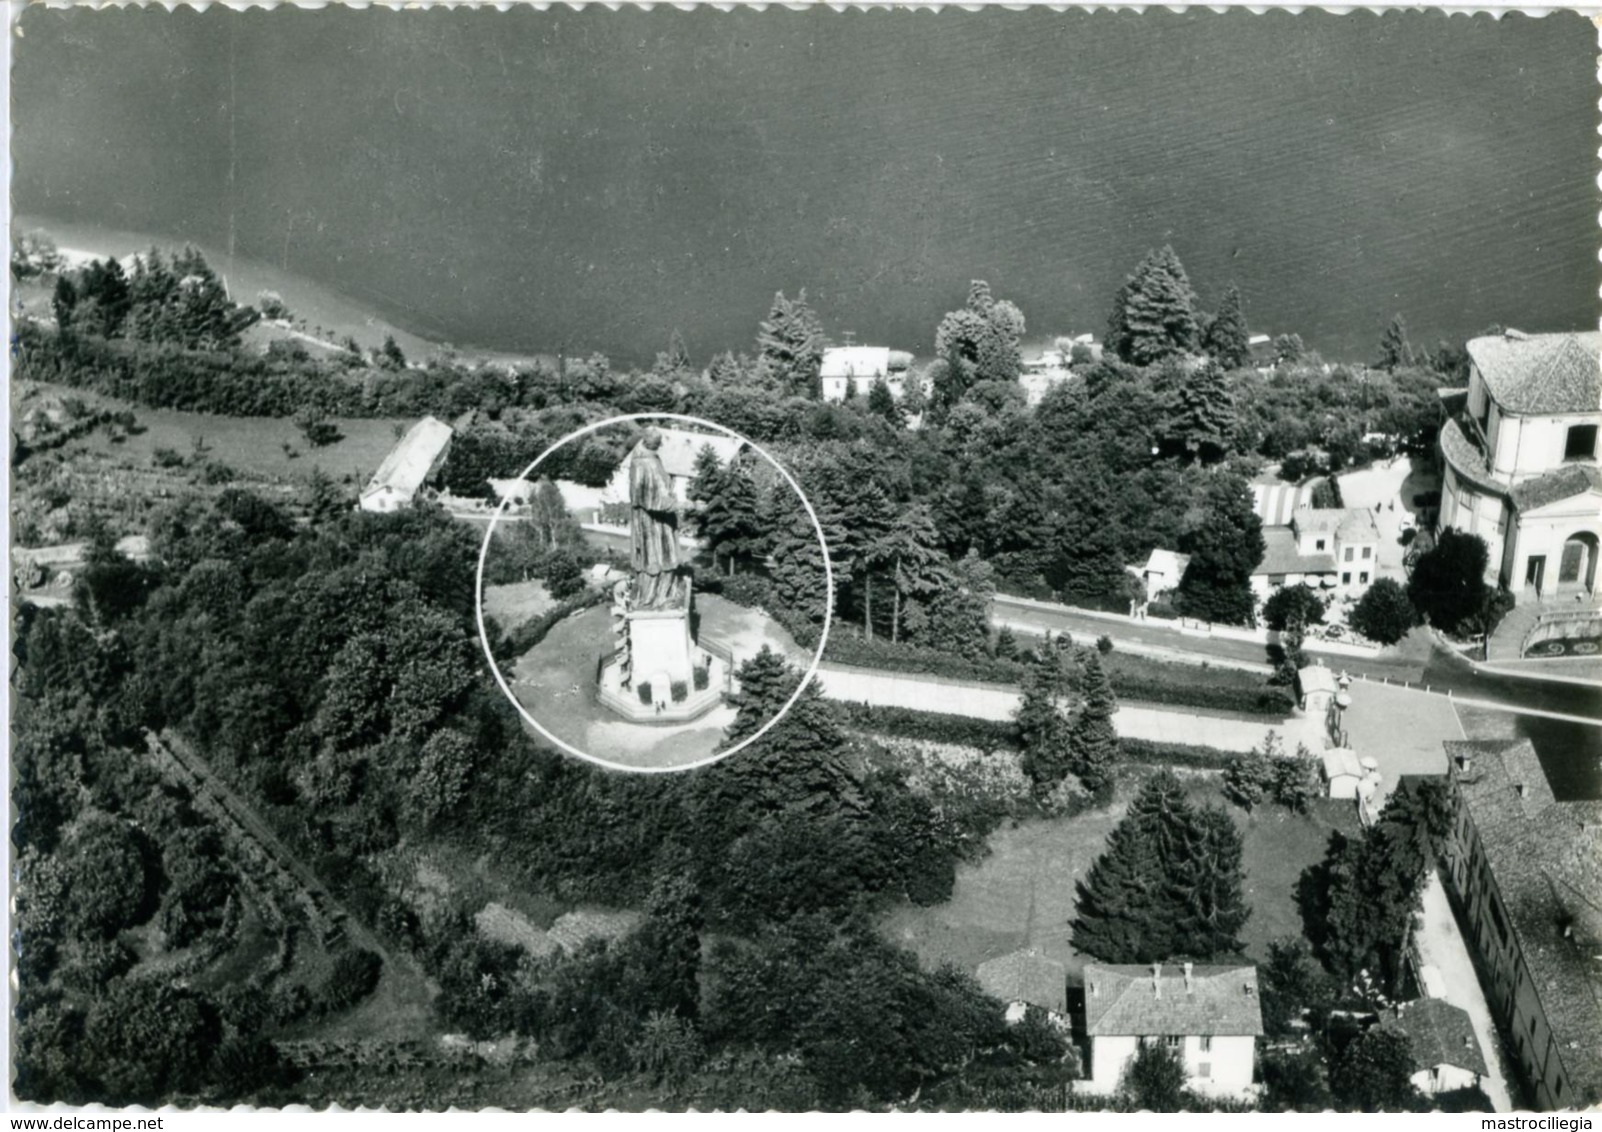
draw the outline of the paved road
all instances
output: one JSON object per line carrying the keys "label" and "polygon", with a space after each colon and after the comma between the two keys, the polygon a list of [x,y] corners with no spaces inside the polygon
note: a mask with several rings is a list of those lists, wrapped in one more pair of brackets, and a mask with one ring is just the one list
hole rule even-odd
{"label": "paved road", "polygon": [[1508,1112],[1514,1108],[1502,1066],[1504,1062],[1496,1028],[1472,961],[1438,873],[1431,873],[1423,895],[1420,927],[1415,937],[1421,963],[1435,969],[1441,976],[1441,997],[1468,1014],[1488,1070],[1481,1086],[1496,1112]]}
{"label": "paved road", "polygon": [[[960,715],[1002,722],[1014,718],[1021,697],[1018,690],[1009,686],[950,681],[937,677],[852,668],[825,663],[818,670],[824,696],[837,700]],[[1299,718],[1250,720],[1213,716],[1123,703],[1114,714],[1113,724],[1120,737],[1205,746],[1232,751],[1247,751],[1263,742],[1267,730],[1275,729],[1293,751],[1297,742],[1307,742],[1316,749],[1317,722]]]}
{"label": "paved road", "polygon": [[[1268,670],[1268,654],[1264,644],[1224,637],[1204,637],[1185,633],[1163,621],[1130,622],[1126,619],[1099,617],[1064,607],[1014,604],[998,597],[995,608],[1005,623],[1034,632],[1069,632],[1079,641],[1091,641],[1105,634],[1117,644],[1132,644],[1144,647],[1128,651],[1151,651],[1153,655],[1171,654],[1171,659],[1183,661],[1188,657],[1215,662],[1230,661],[1239,666],[1249,665],[1254,669]],[[1384,658],[1361,658],[1322,651],[1317,640],[1304,642],[1304,653],[1323,658],[1332,669],[1367,672],[1376,679],[1388,675],[1393,681],[1418,679],[1424,667],[1420,661]]]}

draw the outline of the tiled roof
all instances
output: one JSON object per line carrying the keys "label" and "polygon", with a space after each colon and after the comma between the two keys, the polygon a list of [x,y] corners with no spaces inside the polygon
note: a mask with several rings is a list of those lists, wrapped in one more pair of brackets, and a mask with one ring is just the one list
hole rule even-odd
{"label": "tiled roof", "polygon": [[1561,1058],[1577,1099],[1591,1104],[1602,1099],[1602,957],[1602,904],[1602,808],[1593,803],[1556,803],[1529,740],[1446,743],[1448,756],[1469,755],[1469,769],[1453,768],[1463,800],[1472,819]]}
{"label": "tiled roof", "polygon": [[1194,966],[1188,988],[1181,963],[1166,963],[1156,979],[1150,966],[1087,964],[1084,969],[1086,1031],[1090,1036],[1229,1035],[1259,1035],[1263,1034],[1256,967],[1248,966]]}
{"label": "tiled roof", "polygon": [[1355,751],[1347,748],[1327,748],[1322,755],[1325,779],[1330,782],[1341,775],[1362,779],[1364,772]]}
{"label": "tiled roof", "polygon": [[390,488],[408,497],[415,495],[444,451],[452,436],[451,428],[431,415],[415,423],[387,455],[364,490],[363,495],[385,488]]}
{"label": "tiled roof", "polygon": [[1594,490],[1602,490],[1602,471],[1592,464],[1574,464],[1520,483],[1513,488],[1511,494],[1516,507],[1521,511],[1529,511]]}
{"label": "tiled roof", "polygon": [[1337,567],[1332,554],[1318,554],[1303,556],[1299,552],[1294,532],[1288,527],[1264,527],[1262,532],[1265,543],[1264,557],[1252,574],[1256,575],[1301,573],[1305,574],[1334,573]]}
{"label": "tiled roof", "polygon": [[1321,508],[1303,507],[1296,510],[1293,519],[1294,528],[1301,533],[1334,533],[1343,540],[1358,543],[1379,541],[1378,529],[1372,513],[1366,508]]}
{"label": "tiled roof", "polygon": [[1467,1012],[1439,998],[1424,998],[1402,1004],[1394,1010],[1385,1012],[1385,1022],[1403,1031],[1409,1040],[1417,1068],[1424,1069],[1442,1065],[1451,1066],[1481,1075],[1489,1072]]}
{"label": "tiled roof", "polygon": [[1025,1002],[1062,1014],[1066,1008],[1067,969],[1065,964],[1042,955],[1035,950],[1021,950],[986,961],[977,968],[976,976],[982,988],[988,993],[1004,1002]]}
{"label": "tiled roof", "polygon": [[1495,479],[1480,448],[1464,434],[1461,423],[1455,419],[1448,419],[1440,429],[1439,438],[1443,454],[1458,475],[1480,489],[1500,493],[1507,492],[1507,486]]}
{"label": "tiled roof", "polygon": [[1594,333],[1515,335],[1509,334],[1471,339],[1467,344],[1468,355],[1479,370],[1492,397],[1505,411],[1517,414],[1555,414],[1602,411],[1602,334]]}

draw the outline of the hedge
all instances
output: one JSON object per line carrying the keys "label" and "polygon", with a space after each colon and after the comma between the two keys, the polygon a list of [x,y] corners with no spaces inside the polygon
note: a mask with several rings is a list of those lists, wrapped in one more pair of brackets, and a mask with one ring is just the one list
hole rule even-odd
{"label": "hedge", "polygon": [[1120,700],[1170,706],[1195,707],[1246,714],[1283,717],[1289,715],[1295,707],[1294,698],[1284,688],[1264,685],[1252,687],[1232,687],[1221,682],[1217,684],[1177,682],[1150,675],[1114,672],[1109,674],[1110,683]]}
{"label": "hedge", "polygon": [[1016,724],[913,709],[842,702],[838,706],[847,727],[914,740],[969,746],[983,749],[1018,748],[1021,742]]}
{"label": "hedge", "polygon": [[823,659],[845,665],[966,680],[1014,685],[1021,683],[1028,667],[1018,662],[985,657],[969,658],[938,650],[880,640],[871,641],[844,633],[831,634]]}
{"label": "hedge", "polygon": [[[946,743],[988,750],[1020,748],[1021,740],[1015,723],[984,720],[912,709],[843,703],[838,705],[847,727],[875,733],[920,741]],[[1211,747],[1120,737],[1119,744],[1125,761],[1139,764],[1180,766],[1202,769],[1224,769],[1237,755],[1233,752]]]}
{"label": "hedge", "polygon": [[610,590],[588,588],[582,592],[555,605],[533,620],[519,626],[503,637],[502,647],[512,656],[520,655],[539,644],[557,623],[576,612],[602,603],[610,598]]}
{"label": "hedge", "polygon": [[1237,753],[1209,747],[1120,737],[1119,746],[1126,761],[1143,764],[1192,767],[1202,769],[1223,769],[1238,757]]}

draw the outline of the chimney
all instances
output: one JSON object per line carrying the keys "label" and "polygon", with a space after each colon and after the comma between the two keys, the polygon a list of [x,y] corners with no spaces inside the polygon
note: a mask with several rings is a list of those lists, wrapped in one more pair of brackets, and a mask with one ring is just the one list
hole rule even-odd
{"label": "chimney", "polygon": [[1186,992],[1187,995],[1192,995],[1194,991],[1193,978],[1193,963],[1188,961],[1183,964],[1183,970]]}
{"label": "chimney", "polygon": [[1154,993],[1154,997],[1160,999],[1161,995],[1160,980],[1161,976],[1162,966],[1160,962],[1154,962],[1152,965],[1152,973]]}
{"label": "chimney", "polygon": [[1518,797],[1522,799],[1526,796],[1526,783],[1520,782],[1515,784],[1515,790]]}

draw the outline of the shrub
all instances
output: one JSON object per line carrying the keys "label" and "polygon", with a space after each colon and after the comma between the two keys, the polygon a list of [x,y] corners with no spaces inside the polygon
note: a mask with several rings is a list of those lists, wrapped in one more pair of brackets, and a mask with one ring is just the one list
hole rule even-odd
{"label": "shrub", "polygon": [[738,605],[752,608],[766,606],[771,600],[771,587],[767,577],[755,574],[746,574],[722,578],[716,590],[726,599]]}
{"label": "shrub", "polygon": [[1283,586],[1273,592],[1264,604],[1263,616],[1266,627],[1271,630],[1282,631],[1298,613],[1304,626],[1322,622],[1327,610],[1327,602],[1303,582],[1292,586]]}
{"label": "shrub", "polygon": [[683,681],[673,681],[670,685],[670,697],[673,703],[680,703],[685,701],[688,697],[688,685]]}
{"label": "shrub", "polygon": [[1111,653],[1114,649],[1114,643],[1110,637],[1104,634],[1097,639],[1096,646],[1099,652],[1104,655]]}
{"label": "shrub", "polygon": [[1016,662],[982,657],[969,658],[937,650],[879,640],[870,641],[844,633],[833,633],[825,650],[825,659],[852,666],[908,673],[941,676],[949,678],[1010,684],[1021,683],[1026,667]]}
{"label": "shrub", "polygon": [[1274,768],[1262,753],[1254,749],[1248,753],[1234,755],[1224,772],[1224,793],[1232,801],[1249,811],[1262,801],[1274,784]]}
{"label": "shrub", "polygon": [[156,447],[152,454],[153,465],[159,468],[181,468],[186,464],[185,456],[173,449],[165,447]]}
{"label": "shrub", "polygon": [[1418,533],[1417,528],[1409,527],[1402,531],[1399,537],[1399,544],[1404,547],[1409,546],[1416,538]]}
{"label": "shrub", "polygon": [[376,953],[353,947],[341,952],[335,959],[328,975],[315,996],[317,1004],[323,1011],[333,1012],[349,1008],[368,996],[376,988],[382,969],[382,961]]}
{"label": "shrub", "polygon": [[648,705],[652,703],[652,689],[649,682],[641,682],[636,685],[636,692],[642,704]]}
{"label": "shrub", "polygon": [[210,461],[206,465],[201,477],[203,482],[209,486],[218,486],[232,482],[236,477],[234,470],[225,464],[215,461]]}
{"label": "shrub", "polygon": [[696,691],[701,691],[706,690],[709,685],[709,670],[707,666],[696,666],[693,670],[693,685]]}
{"label": "shrub", "polygon": [[1166,620],[1177,620],[1180,616],[1179,612],[1171,603],[1163,601],[1153,601],[1148,605],[1146,610],[1148,617]]}

